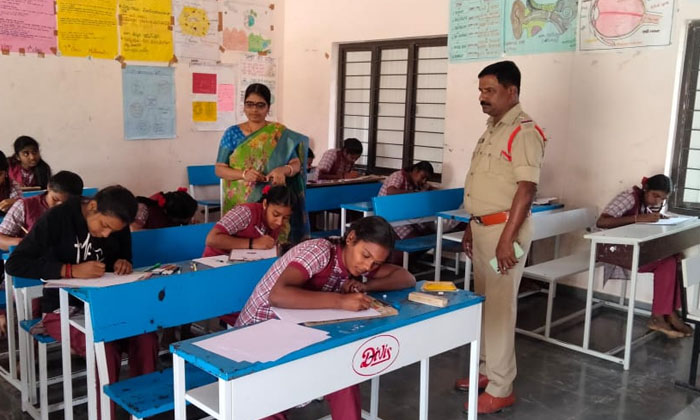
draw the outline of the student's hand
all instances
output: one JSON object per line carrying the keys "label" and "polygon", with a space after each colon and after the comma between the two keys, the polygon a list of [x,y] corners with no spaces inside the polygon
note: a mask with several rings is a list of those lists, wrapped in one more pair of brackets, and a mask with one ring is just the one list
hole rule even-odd
{"label": "student's hand", "polygon": [[358,171],[350,171],[345,174],[344,178],[349,179],[351,179],[359,177],[360,175]]}
{"label": "student's hand", "polygon": [[118,275],[122,275],[129,274],[133,272],[133,268],[131,263],[128,261],[124,259],[118,259],[114,264],[114,273]]}
{"label": "student's hand", "polygon": [[473,238],[470,224],[468,224],[464,232],[462,242],[462,246],[463,250],[470,259],[472,259],[472,254]]}
{"label": "student's hand", "polygon": [[286,165],[285,167],[280,167],[276,168],[267,174],[266,181],[271,183],[271,184],[276,186],[279,185],[286,185],[286,177],[289,172]]}
{"label": "student's hand", "polygon": [[648,223],[652,223],[656,222],[661,218],[661,214],[659,213],[644,213],[646,214],[641,214],[637,216],[636,220],[639,222]]}
{"label": "student's hand", "polygon": [[7,212],[12,205],[13,205],[16,200],[17,199],[11,199],[10,198],[0,201],[0,211]]}
{"label": "student's hand", "polygon": [[71,269],[73,278],[94,278],[101,277],[105,272],[105,264],[97,261],[89,261],[77,265],[73,265]]}
{"label": "student's hand", "polygon": [[356,280],[352,279],[348,279],[341,287],[341,292],[345,294],[352,293],[362,293],[366,292],[366,288],[365,284]]}
{"label": "student's hand", "polygon": [[340,308],[345,310],[354,311],[367,310],[370,306],[372,301],[370,297],[362,293],[353,293],[341,295]]}
{"label": "student's hand", "polygon": [[270,249],[274,247],[276,242],[275,239],[268,235],[265,235],[260,237],[253,240],[253,249]]}
{"label": "student's hand", "polygon": [[515,266],[518,262],[518,260],[515,256],[513,241],[507,238],[501,237],[497,245],[496,250],[496,256],[498,263],[499,272],[502,274],[507,274],[508,270]]}
{"label": "student's hand", "polygon": [[251,182],[264,182],[266,178],[262,173],[254,169],[248,169],[244,170],[244,175],[243,179],[246,181]]}

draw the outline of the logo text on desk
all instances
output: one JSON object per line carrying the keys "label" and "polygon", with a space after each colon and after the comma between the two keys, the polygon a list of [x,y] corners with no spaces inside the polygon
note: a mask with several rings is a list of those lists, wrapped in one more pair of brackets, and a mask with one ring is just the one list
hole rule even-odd
{"label": "logo text on desk", "polygon": [[352,361],[353,369],[358,375],[365,376],[372,376],[382,372],[391,366],[397,358],[399,351],[399,342],[394,336],[388,335],[380,335],[372,338],[360,345],[354,356]]}

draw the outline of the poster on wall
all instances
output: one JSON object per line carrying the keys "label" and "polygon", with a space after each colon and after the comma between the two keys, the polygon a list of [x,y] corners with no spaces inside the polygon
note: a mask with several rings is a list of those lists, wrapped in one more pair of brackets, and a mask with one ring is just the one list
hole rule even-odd
{"label": "poster on wall", "polygon": [[127,66],[122,71],[124,134],[126,139],[144,139],[175,138],[175,100],[174,67]]}
{"label": "poster on wall", "polygon": [[56,20],[53,0],[38,0],[22,2],[15,0],[0,0],[0,50],[4,53],[10,52],[56,54],[57,41],[55,33],[56,27]]}
{"label": "poster on wall", "polygon": [[191,59],[216,62],[220,57],[221,22],[216,0],[173,0],[173,4],[175,52],[178,59]]}
{"label": "poster on wall", "polygon": [[570,51],[576,51],[576,35],[578,0],[557,0],[553,2],[538,2],[523,0],[506,0],[505,14],[504,45],[506,54],[531,54]]}
{"label": "poster on wall", "polygon": [[161,62],[169,62],[173,55],[173,46],[171,26],[171,5],[169,1],[155,0],[119,0],[118,16],[121,46],[121,56],[126,60]]}
{"label": "poster on wall", "polygon": [[223,65],[211,66],[194,64],[190,66],[192,85],[191,93],[192,111],[192,120],[196,131],[223,131],[236,123],[236,97],[236,65]]}
{"label": "poster on wall", "polygon": [[274,6],[270,1],[264,2],[223,0],[223,49],[230,51],[252,52],[269,55],[273,53],[272,39],[274,28],[273,20]]}
{"label": "poster on wall", "polygon": [[56,0],[57,16],[58,48],[61,55],[69,56],[114,59],[118,53],[118,40],[116,11],[117,5],[117,0]]}
{"label": "poster on wall", "polygon": [[673,24],[674,0],[627,0],[623,1],[605,0],[581,0],[580,26],[580,50],[595,50],[670,45]]}
{"label": "poster on wall", "polygon": [[248,86],[254,83],[260,83],[266,85],[271,91],[271,105],[269,113],[269,118],[274,120],[276,112],[276,82],[277,60],[272,57],[248,54],[242,58],[239,67],[238,105],[240,104],[237,111],[237,115],[238,121],[247,121],[244,113],[245,91]]}
{"label": "poster on wall", "polygon": [[503,53],[503,15],[503,0],[450,0],[450,17],[448,39],[449,59],[453,62],[466,62],[501,57]]}

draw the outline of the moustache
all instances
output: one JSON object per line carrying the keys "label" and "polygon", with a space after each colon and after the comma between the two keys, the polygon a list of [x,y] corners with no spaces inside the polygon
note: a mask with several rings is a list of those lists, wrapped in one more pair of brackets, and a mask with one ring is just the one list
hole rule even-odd
{"label": "moustache", "polygon": [[490,106],[491,104],[487,102],[483,101],[480,101],[480,105],[483,106]]}

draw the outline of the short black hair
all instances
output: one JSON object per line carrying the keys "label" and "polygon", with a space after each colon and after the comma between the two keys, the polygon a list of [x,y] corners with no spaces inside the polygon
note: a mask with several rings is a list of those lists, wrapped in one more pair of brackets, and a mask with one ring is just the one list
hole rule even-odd
{"label": "short black hair", "polygon": [[407,168],[406,167],[406,171],[410,172],[415,170],[419,171],[426,172],[428,176],[430,176],[434,175],[434,169],[431,163],[427,161],[421,161],[416,163],[415,163]]}
{"label": "short black hair", "polygon": [[198,207],[197,201],[186,192],[178,190],[170,192],[163,193],[165,200],[164,211],[170,218],[174,218],[179,220],[190,219],[194,216]]}
{"label": "short black hair", "polygon": [[393,228],[385,219],[379,216],[369,216],[358,220],[352,223],[344,238],[342,243],[345,245],[348,233],[355,231],[355,239],[376,244],[390,250],[394,248],[395,238]]}
{"label": "short black hair", "polygon": [[127,189],[119,185],[113,185],[102,189],[96,193],[92,200],[96,201],[97,205],[97,211],[105,215],[116,217],[126,224],[130,224],[134,221],[137,211],[138,204],[134,195]]}
{"label": "short black hair", "polygon": [[363,146],[361,142],[356,138],[349,138],[344,140],[343,146],[343,150],[352,155],[361,155],[363,152]]}
{"label": "short black hair", "polygon": [[260,202],[263,200],[267,200],[267,203],[277,205],[288,207],[293,207],[296,203],[296,197],[289,188],[283,185],[279,185],[277,186],[273,186],[268,189],[263,189],[263,193]]}
{"label": "short black hair", "polygon": [[518,94],[520,94],[521,74],[516,64],[511,61],[503,61],[495,63],[486,66],[478,75],[478,79],[488,75],[492,75],[495,76],[500,84],[506,87],[510,86],[514,86],[517,88]]}
{"label": "short black hair", "polygon": [[314,159],[315,157],[315,155],[312,149],[309,146],[307,155],[308,159]]}
{"label": "short black hair", "polygon": [[667,176],[663,174],[657,174],[643,181],[642,185],[644,189],[648,191],[650,190],[661,191],[667,193],[671,193],[673,189],[673,184],[671,179]]}
{"label": "short black hair", "polygon": [[269,107],[271,104],[271,94],[270,90],[266,85],[259,83],[253,83],[246,88],[244,96],[244,101],[252,94],[256,94],[262,97]]}
{"label": "short black hair", "polygon": [[82,178],[78,174],[68,171],[59,171],[50,178],[48,183],[47,188],[57,193],[68,194],[74,196],[81,196],[83,191],[84,185]]}
{"label": "short black hair", "polygon": [[5,171],[6,173],[9,169],[9,163],[7,158],[5,154],[1,151],[0,152],[0,171]]}

